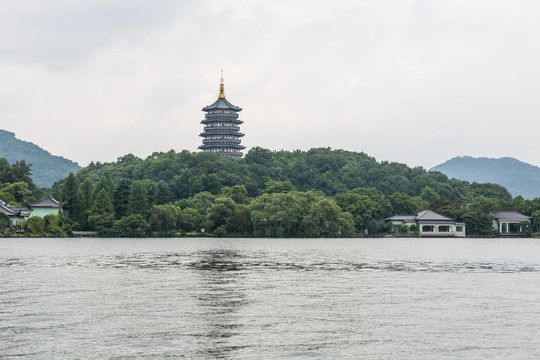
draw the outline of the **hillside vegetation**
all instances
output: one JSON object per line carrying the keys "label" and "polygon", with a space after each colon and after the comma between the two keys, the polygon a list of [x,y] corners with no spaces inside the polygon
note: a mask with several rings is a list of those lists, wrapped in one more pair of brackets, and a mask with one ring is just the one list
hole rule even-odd
{"label": "hillside vegetation", "polygon": [[244,158],[237,161],[229,161],[215,153],[192,153],[188,151],[155,153],[145,159],[128,154],[111,163],[92,163],[80,171],[53,185],[53,195],[64,203],[70,214],[74,229],[98,231],[101,235],[118,236],[141,236],[154,233],[162,236],[203,231],[207,234],[227,236],[313,237],[324,236],[335,237],[367,234],[371,236],[385,233],[388,229],[383,219],[397,213],[413,214],[427,208],[469,223],[468,234],[492,235],[491,221],[487,213],[498,208],[516,208],[531,213],[540,209],[540,202],[526,202],[521,198],[513,199],[504,187],[494,184],[481,184],[451,179],[438,172],[428,172],[421,167],[411,168],[403,164],[377,161],[366,154],[326,148],[318,148],[307,151],[272,151],[258,147],[250,150]]}
{"label": "hillside vegetation", "polygon": [[465,156],[467,157],[456,157],[432,168],[431,171],[438,171],[448,176],[448,177],[471,182],[488,183],[495,183],[505,187],[514,197],[520,195],[527,199],[532,199],[540,197],[540,168],[520,161],[514,158],[506,157],[498,159],[488,158],[476,158]]}
{"label": "hillside vegetation", "polygon": [[17,139],[15,134],[4,130],[0,130],[0,158],[6,158],[9,163],[13,164],[17,161],[24,161],[28,164],[32,164],[32,178],[35,184],[40,187],[50,187],[56,181],[69,175],[70,172],[75,172],[82,168],[77,163],[59,156],[52,155],[47,151],[36,145],[30,142]]}

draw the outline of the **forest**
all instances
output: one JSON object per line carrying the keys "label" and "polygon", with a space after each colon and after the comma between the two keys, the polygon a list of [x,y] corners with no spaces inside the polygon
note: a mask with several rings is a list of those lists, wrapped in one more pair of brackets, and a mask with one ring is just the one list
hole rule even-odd
{"label": "forest", "polygon": [[77,163],[59,156],[55,156],[33,143],[16,138],[14,133],[0,129],[0,156],[6,158],[10,164],[14,164],[15,162],[24,160],[28,164],[32,163],[32,179],[37,186],[42,187],[51,187],[56,180],[67,177],[70,172],[75,172],[82,168]]}
{"label": "forest", "polygon": [[[174,151],[155,153],[144,159],[128,154],[110,163],[93,163],[61,180],[48,189],[39,189],[25,178],[0,178],[0,199],[7,195],[8,200],[23,206],[25,201],[48,193],[63,203],[69,219],[57,220],[66,236],[73,230],[97,231],[102,236],[124,237],[143,236],[190,236],[323,237],[380,236],[390,231],[383,219],[396,214],[414,214],[426,208],[466,223],[468,236],[494,236],[488,212],[500,209],[515,209],[534,218],[529,232],[540,231],[540,199],[526,200],[519,196],[514,198],[501,185],[472,183],[451,179],[439,172],[429,172],[420,167],[411,168],[403,164],[391,162],[379,162],[364,153],[318,148],[307,151],[272,151],[257,147],[251,149],[244,158],[236,161],[226,160],[216,153],[204,152]],[[13,189],[13,183],[27,182],[30,193],[21,194]],[[46,221],[36,229],[46,232]]]}

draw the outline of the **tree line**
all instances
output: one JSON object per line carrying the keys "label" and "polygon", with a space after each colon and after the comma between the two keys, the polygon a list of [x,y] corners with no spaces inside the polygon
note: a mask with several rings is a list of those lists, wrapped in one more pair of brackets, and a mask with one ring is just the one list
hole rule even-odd
{"label": "tree line", "polygon": [[108,236],[139,236],[150,234],[204,233],[215,235],[259,236],[351,236],[357,234],[381,235],[389,230],[383,219],[396,214],[414,214],[426,208],[467,223],[469,235],[492,235],[489,211],[505,208],[515,208],[529,215],[540,208],[535,201],[513,199],[506,189],[500,185],[472,183],[451,179],[438,172],[428,172],[421,167],[411,168],[403,164],[377,161],[366,154],[326,148],[319,148],[306,151],[272,151],[257,147],[250,150],[242,160],[230,161],[215,153],[166,152],[153,154],[144,160],[129,154],[112,163],[94,163],[54,185],[53,192],[67,207],[76,229],[97,231]]}
{"label": "tree line", "polygon": [[25,206],[29,204],[40,200],[41,196],[46,196],[47,191],[36,186],[31,177],[32,175],[31,164],[27,163],[23,160],[15,162],[11,165],[6,158],[0,158],[0,199],[9,204],[16,206]]}
{"label": "tree line", "polygon": [[540,231],[540,199],[524,200],[520,197],[513,199],[504,187],[494,184],[481,184],[449,179],[439,172],[428,172],[420,167],[411,168],[403,164],[377,161],[366,154],[326,148],[319,148],[306,151],[272,151],[258,147],[250,150],[242,160],[230,161],[215,153],[167,152],[153,154],[145,159],[128,154],[111,163],[92,163],[75,174],[55,183],[53,187],[45,190],[64,204],[69,216],[65,229],[97,231],[104,236],[133,236],[195,234],[227,235],[232,236],[327,237],[362,235],[376,236],[389,231],[383,219],[396,214],[414,214],[426,208],[467,223],[467,234],[480,236],[492,235],[489,212],[500,209],[516,209],[534,218],[530,231]]}

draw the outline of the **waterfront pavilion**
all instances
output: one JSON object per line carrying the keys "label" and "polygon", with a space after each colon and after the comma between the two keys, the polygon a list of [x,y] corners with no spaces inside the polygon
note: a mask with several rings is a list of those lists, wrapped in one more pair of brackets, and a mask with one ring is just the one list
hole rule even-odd
{"label": "waterfront pavilion", "polygon": [[493,229],[499,232],[500,236],[525,236],[523,225],[525,223],[530,223],[531,217],[524,215],[516,210],[498,210],[500,211],[492,212],[489,214],[493,219]]}

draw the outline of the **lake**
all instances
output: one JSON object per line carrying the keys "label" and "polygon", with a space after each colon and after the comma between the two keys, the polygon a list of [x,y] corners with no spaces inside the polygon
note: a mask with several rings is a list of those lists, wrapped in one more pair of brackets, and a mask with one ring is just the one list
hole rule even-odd
{"label": "lake", "polygon": [[274,358],[359,359],[540,359],[540,239],[225,239],[197,238],[163,239],[71,239],[0,239],[0,359],[259,359]]}

